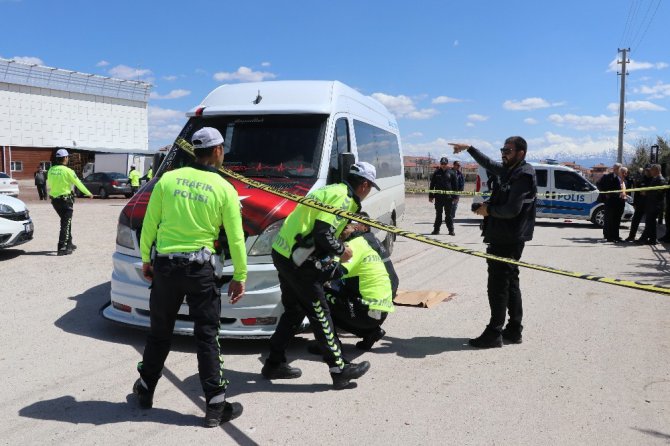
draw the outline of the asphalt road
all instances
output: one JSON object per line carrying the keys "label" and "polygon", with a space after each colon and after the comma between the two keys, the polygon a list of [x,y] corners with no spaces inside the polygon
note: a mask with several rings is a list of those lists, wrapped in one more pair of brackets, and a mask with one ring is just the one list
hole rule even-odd
{"label": "asphalt road", "polygon": [[[217,429],[200,428],[204,404],[199,383],[192,338],[176,337],[155,397],[154,410],[140,411],[131,392],[145,337],[144,332],[112,324],[99,316],[99,309],[108,302],[117,217],[126,199],[90,200],[77,200],[73,226],[74,242],[80,247],[72,256],[56,257],[57,216],[48,202],[28,201],[36,229],[35,239],[19,248],[0,252],[0,287],[1,291],[0,334],[0,443],[5,444],[281,444],[427,444],[434,445],[531,444],[668,444],[670,440],[670,297],[523,269],[521,279],[525,308],[524,343],[491,350],[469,349],[466,339],[479,335],[487,322],[486,265],[482,259],[399,239],[393,257],[403,290],[441,290],[456,293],[454,299],[430,309],[397,307],[384,326],[388,334],[373,350],[359,356],[373,365],[354,390],[332,391],[327,366],[306,352],[307,335],[297,338],[288,354],[304,373],[299,380],[269,383],[259,375],[267,347],[265,340],[223,340],[230,400],[242,402],[246,411],[240,418]],[[588,223],[542,220],[522,259],[578,272],[670,285],[668,244],[654,247],[600,243],[601,231]],[[436,236],[441,240],[484,251],[476,221],[469,216],[469,200],[463,199],[458,213],[455,237]],[[411,196],[401,227],[424,234],[432,230],[433,211],[425,196]],[[356,358],[355,339],[344,336],[345,352]]]}

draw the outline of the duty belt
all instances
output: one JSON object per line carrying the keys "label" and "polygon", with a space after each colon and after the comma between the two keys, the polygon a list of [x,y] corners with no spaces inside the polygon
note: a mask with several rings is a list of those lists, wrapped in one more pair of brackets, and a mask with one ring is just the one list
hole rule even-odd
{"label": "duty belt", "polygon": [[163,253],[156,253],[156,256],[161,258],[176,259],[185,259],[191,262],[196,262],[200,264],[203,264],[207,262],[210,262],[213,257],[211,249],[205,248],[200,249],[200,250],[192,252],[185,252]]}

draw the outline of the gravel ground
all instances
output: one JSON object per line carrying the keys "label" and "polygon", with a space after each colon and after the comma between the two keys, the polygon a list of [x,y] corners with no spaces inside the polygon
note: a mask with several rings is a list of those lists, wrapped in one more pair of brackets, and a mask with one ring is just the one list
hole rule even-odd
{"label": "gravel ground", "polygon": [[[99,317],[99,309],[108,302],[117,217],[126,199],[77,200],[72,233],[79,248],[72,256],[56,257],[57,216],[48,202],[38,202],[24,186],[21,198],[28,202],[35,225],[35,239],[17,249],[0,251],[0,279],[4,309],[0,314],[0,375],[5,377],[0,388],[0,444],[195,444],[214,441],[226,444],[456,444],[461,445],[502,444],[668,444],[670,440],[670,297],[523,269],[521,279],[525,305],[524,343],[491,350],[475,350],[467,347],[467,338],[479,335],[487,322],[486,265],[482,259],[399,239],[393,257],[403,290],[441,290],[456,293],[455,298],[430,309],[398,307],[384,325],[388,335],[371,351],[359,356],[373,364],[354,390],[332,391],[326,365],[306,352],[307,335],[298,337],[289,351],[293,364],[303,369],[302,379],[271,383],[262,379],[259,372],[268,346],[264,340],[223,340],[229,386],[229,400],[243,403],[246,411],[240,418],[217,429],[200,428],[204,402],[201,394],[192,337],[176,337],[151,412],[138,409],[130,392],[146,333],[113,324]],[[600,243],[601,231],[589,224],[542,220],[522,259],[585,273],[670,285],[667,245],[654,247]],[[476,221],[469,212],[469,199],[461,200],[454,237],[439,235],[438,239],[484,251]],[[425,196],[409,196],[402,228],[426,234],[432,230],[433,211]],[[353,337],[343,336],[345,352],[357,358]]]}

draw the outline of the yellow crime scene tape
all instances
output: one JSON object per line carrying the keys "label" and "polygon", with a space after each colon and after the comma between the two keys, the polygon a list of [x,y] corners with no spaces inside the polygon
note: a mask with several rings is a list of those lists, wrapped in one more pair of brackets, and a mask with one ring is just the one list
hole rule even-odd
{"label": "yellow crime scene tape", "polygon": [[[491,192],[460,191],[438,190],[406,188],[406,193],[421,193],[442,194],[468,196],[490,196]],[[570,195],[582,195],[605,194],[614,194],[614,193],[646,191],[669,189],[670,185],[664,185],[662,186],[645,187],[637,188],[632,188],[624,190],[600,191],[599,190],[584,192],[570,191]],[[552,192],[537,194],[537,197],[551,198],[560,195],[565,195],[564,193]]]}
{"label": "yellow crime scene tape", "polygon": [[[387,224],[366,218],[360,215],[327,205],[305,196],[301,196],[275,189],[262,183],[258,182],[225,168],[221,167],[219,171],[225,175],[235,179],[247,185],[298,203],[345,218],[365,224],[371,227],[434,246],[482,258],[494,260],[530,269],[586,280],[614,285],[618,286],[661,294],[670,295],[670,288],[658,285],[648,284],[634,281],[603,277],[591,274],[586,274],[558,269],[551,267],[525,262],[477,251],[450,243],[446,243]],[[192,145],[182,138],[178,138],[175,144],[180,148],[194,157]]]}

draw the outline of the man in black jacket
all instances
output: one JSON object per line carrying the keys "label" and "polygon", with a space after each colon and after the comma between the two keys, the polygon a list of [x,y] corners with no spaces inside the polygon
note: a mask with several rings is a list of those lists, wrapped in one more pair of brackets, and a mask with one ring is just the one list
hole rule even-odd
{"label": "man in black jacket", "polygon": [[[641,236],[635,243],[653,245],[657,244],[657,220],[658,216],[661,211],[663,203],[664,190],[650,190],[646,192],[645,211],[645,228]],[[661,166],[658,164],[653,164],[650,169],[651,179],[648,187],[653,187],[662,186],[666,184],[665,180],[661,174]]]}
{"label": "man in black jacket", "polygon": [[[629,235],[624,241],[630,242],[634,241],[640,223],[645,212],[646,202],[646,191],[635,191],[633,197],[634,212],[631,223]],[[650,166],[648,164],[644,169],[642,175],[634,179],[634,188],[643,188],[648,187],[651,180]]]}
{"label": "man in black jacket", "polygon": [[[434,229],[431,234],[435,235],[439,234],[440,227],[442,223],[442,216],[444,213],[444,220],[451,236],[455,236],[452,214],[451,212],[453,203],[454,195],[450,195],[442,193],[429,193],[429,201],[435,205],[436,215],[434,223]],[[448,168],[448,158],[442,157],[440,161],[440,167],[436,169],[431,178],[429,189],[441,191],[456,191],[458,188],[458,181],[454,172]]]}
{"label": "man in black jacket", "polygon": [[[603,231],[603,235],[606,241],[611,242],[621,242],[622,240],[619,234],[619,229],[625,206],[625,200],[620,193],[608,193],[604,195],[605,210]],[[603,175],[596,185],[600,191],[619,191],[623,189],[623,184],[619,175],[619,171],[621,167],[621,163],[615,163],[612,168],[612,172]]]}
{"label": "man in black jacket", "polygon": [[[501,152],[502,163],[495,162],[473,147],[465,144],[452,144],[455,154],[465,150],[483,167],[497,177],[489,200],[481,205],[475,212],[487,219],[484,229],[484,242],[488,244],[487,253],[497,256],[519,260],[526,242],[532,239],[534,229],[537,186],[535,171],[525,160],[527,149],[527,143],[522,137],[515,136],[507,138]],[[504,339],[510,343],[522,343],[522,302],[519,284],[519,269],[517,265],[488,259],[488,296],[491,314],[490,321],[482,335],[469,341],[470,346],[481,348],[502,347]],[[507,310],[509,314],[509,322],[503,330]]]}

